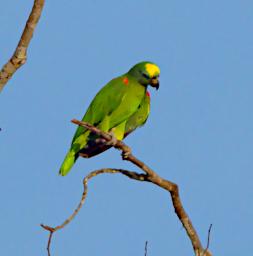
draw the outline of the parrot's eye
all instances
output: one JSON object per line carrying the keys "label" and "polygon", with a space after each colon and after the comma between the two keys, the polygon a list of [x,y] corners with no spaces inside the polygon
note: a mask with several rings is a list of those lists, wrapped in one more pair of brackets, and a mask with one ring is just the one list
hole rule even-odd
{"label": "parrot's eye", "polygon": [[142,76],[146,79],[150,79],[150,78],[147,74],[143,73],[142,72]]}

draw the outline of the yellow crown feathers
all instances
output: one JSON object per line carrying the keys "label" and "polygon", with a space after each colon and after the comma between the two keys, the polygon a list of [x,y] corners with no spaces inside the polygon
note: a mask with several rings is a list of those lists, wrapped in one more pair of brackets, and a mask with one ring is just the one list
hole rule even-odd
{"label": "yellow crown feathers", "polygon": [[160,70],[159,67],[154,64],[148,63],[145,65],[146,70],[150,77],[156,76],[160,74]]}

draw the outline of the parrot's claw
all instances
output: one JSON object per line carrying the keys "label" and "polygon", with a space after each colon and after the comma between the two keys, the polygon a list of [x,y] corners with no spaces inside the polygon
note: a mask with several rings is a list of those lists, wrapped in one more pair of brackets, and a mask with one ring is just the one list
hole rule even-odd
{"label": "parrot's claw", "polygon": [[102,138],[98,138],[94,141],[98,144],[102,144],[100,143],[105,144],[106,142],[106,140]]}
{"label": "parrot's claw", "polygon": [[109,133],[111,137],[110,141],[107,141],[105,144],[109,146],[115,146],[117,143],[117,139],[114,134],[113,132],[109,132]]}
{"label": "parrot's claw", "polygon": [[122,158],[123,160],[128,158],[129,156],[132,152],[130,147],[127,147],[127,149],[126,147],[122,153]]}

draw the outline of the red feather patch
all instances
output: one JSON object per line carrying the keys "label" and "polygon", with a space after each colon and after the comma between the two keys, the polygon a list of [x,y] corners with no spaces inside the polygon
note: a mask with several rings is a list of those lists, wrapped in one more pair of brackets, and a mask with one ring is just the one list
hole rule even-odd
{"label": "red feather patch", "polygon": [[146,90],[146,94],[149,98],[150,97],[150,93],[147,91]]}
{"label": "red feather patch", "polygon": [[126,76],[123,80],[123,83],[126,85],[128,85],[129,81],[127,77]]}

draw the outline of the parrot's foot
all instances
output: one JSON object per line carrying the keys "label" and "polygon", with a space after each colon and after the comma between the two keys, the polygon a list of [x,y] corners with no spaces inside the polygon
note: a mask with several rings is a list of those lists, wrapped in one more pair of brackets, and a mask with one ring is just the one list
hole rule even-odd
{"label": "parrot's foot", "polygon": [[105,144],[106,142],[106,140],[102,138],[97,138],[95,141],[96,144]]}
{"label": "parrot's foot", "polygon": [[117,140],[118,141],[113,132],[109,132],[109,133],[111,137],[110,141],[107,141],[106,144],[108,146],[115,146],[117,144]]}
{"label": "parrot's foot", "polygon": [[122,155],[122,158],[123,160],[128,158],[131,153],[132,153],[131,148],[126,146],[125,148],[124,146],[124,150],[121,155]]}

